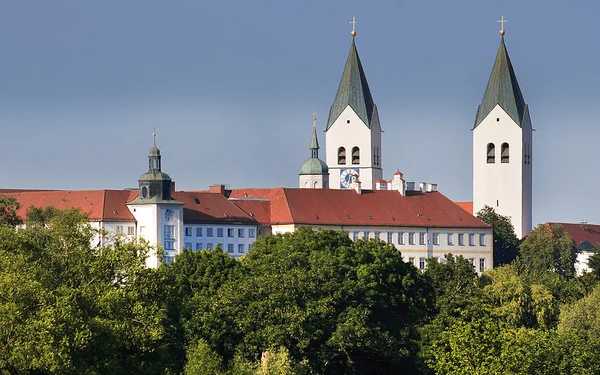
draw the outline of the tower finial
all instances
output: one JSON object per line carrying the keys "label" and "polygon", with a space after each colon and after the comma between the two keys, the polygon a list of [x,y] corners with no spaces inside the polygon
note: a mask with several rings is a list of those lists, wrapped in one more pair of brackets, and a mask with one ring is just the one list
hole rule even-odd
{"label": "tower finial", "polygon": [[153,143],[155,147],[156,145],[156,130],[154,126],[153,128]]}
{"label": "tower finial", "polygon": [[353,17],[352,21],[348,23],[352,24],[352,29],[351,34],[353,38],[356,36],[355,25],[358,23],[355,21],[355,17]]}
{"label": "tower finial", "polygon": [[317,120],[316,116],[317,114],[315,109],[313,112],[313,127],[316,128],[316,120]]}
{"label": "tower finial", "polygon": [[504,24],[505,23],[509,21],[507,19],[506,21],[502,15],[501,20],[496,21],[502,24],[501,25],[500,35],[504,36],[505,35]]}

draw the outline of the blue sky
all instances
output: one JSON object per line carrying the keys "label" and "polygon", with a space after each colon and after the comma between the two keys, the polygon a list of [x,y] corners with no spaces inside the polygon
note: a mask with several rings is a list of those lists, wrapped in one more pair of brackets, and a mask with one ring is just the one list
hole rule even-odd
{"label": "blue sky", "polygon": [[297,186],[299,166],[308,158],[313,109],[317,111],[319,129],[324,130],[328,108],[332,104],[351,42],[349,20],[357,17],[357,45],[384,130],[382,160],[386,179],[400,168],[408,180],[437,182],[442,193],[455,200],[472,200],[472,125],[500,42],[498,18],[506,16],[506,43],[534,124],[534,222],[559,221],[600,223],[598,156],[600,105],[600,50],[597,37],[600,0],[458,1],[300,1],[95,1],[65,0],[57,1],[0,1],[0,140],[0,188],[94,189],[136,187],[138,176],[147,169],[147,152],[152,142],[152,127],[156,127],[165,170],[176,181],[178,189],[204,189],[213,183],[227,183],[234,187]]}

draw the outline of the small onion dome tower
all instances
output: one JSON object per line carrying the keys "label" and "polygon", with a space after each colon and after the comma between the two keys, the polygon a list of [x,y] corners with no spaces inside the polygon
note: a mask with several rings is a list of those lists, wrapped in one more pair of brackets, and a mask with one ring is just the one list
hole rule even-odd
{"label": "small onion dome tower", "polygon": [[173,184],[171,177],[161,169],[161,155],[160,151],[156,145],[156,132],[153,133],[154,141],[153,145],[149,151],[148,158],[148,171],[140,176],[139,180],[139,196],[134,200],[138,203],[158,203],[166,201],[174,201],[171,195]]}
{"label": "small onion dome tower", "polygon": [[311,151],[311,158],[302,164],[299,175],[299,188],[329,188],[329,169],[326,163],[320,159],[319,160],[318,153],[319,147],[316,128],[316,114],[313,118],[313,130],[311,140],[309,147]]}

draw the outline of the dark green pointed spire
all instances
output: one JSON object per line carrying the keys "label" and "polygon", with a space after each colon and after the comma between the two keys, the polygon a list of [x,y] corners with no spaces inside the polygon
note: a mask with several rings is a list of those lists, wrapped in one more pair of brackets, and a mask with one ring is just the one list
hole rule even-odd
{"label": "dark green pointed spire", "polygon": [[319,146],[318,141],[316,127],[316,123],[313,127],[313,130],[310,144],[309,148],[311,151],[312,158],[318,158],[318,154]]}
{"label": "dark green pointed spire", "polygon": [[314,122],[311,140],[309,147],[311,151],[311,158],[306,161],[301,167],[300,171],[300,175],[328,174],[328,167],[326,163],[318,158],[318,152],[319,148],[317,136],[316,125],[316,116],[313,119]]}
{"label": "dark green pointed spire", "polygon": [[484,95],[482,102],[478,109],[477,115],[474,128],[478,126],[497,104],[501,106],[520,127],[522,124],[526,105],[510,60],[504,41],[503,35],[501,41],[494,64]]}
{"label": "dark green pointed spire", "polygon": [[331,107],[327,124],[327,131],[348,105],[352,108],[366,125],[370,128],[372,123],[375,104],[374,104],[367,81],[356,47],[355,42],[353,37],[351,48],[346,63],[333,105]]}

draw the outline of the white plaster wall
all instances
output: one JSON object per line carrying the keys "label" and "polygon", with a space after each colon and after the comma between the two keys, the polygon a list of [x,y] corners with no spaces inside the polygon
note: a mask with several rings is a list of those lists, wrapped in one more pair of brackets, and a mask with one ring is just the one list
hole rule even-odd
{"label": "white plaster wall", "polygon": [[[378,121],[374,121],[372,132],[349,105],[346,108],[329,129],[326,134],[326,162],[329,167],[330,183],[330,188],[336,189],[340,189],[340,170],[348,168],[354,168],[359,170],[359,178],[362,183],[362,189],[375,190],[375,181],[382,178],[382,171],[380,166],[373,166],[373,152],[375,147],[379,147],[379,154],[382,155],[381,146],[381,134]],[[337,154],[339,147],[345,147],[346,151],[346,165],[338,165]],[[360,164],[352,165],[352,148],[356,146],[360,148]]]}
{"label": "white plaster wall", "polygon": [[144,205],[129,205],[127,206],[137,222],[137,237],[145,239],[149,244],[151,248],[149,255],[146,261],[146,265],[151,268],[157,268],[159,265],[159,260],[156,253],[157,246],[160,242],[159,235],[158,206],[154,204],[146,204]]}
{"label": "white plaster wall", "polygon": [[[354,234],[358,233],[357,238],[376,238],[376,233],[379,233],[379,238],[388,243],[388,233],[392,234],[392,243],[402,254],[404,260],[408,262],[410,258],[414,258],[413,264],[419,269],[419,259],[435,257],[442,259],[448,253],[458,256],[462,255],[465,259],[473,259],[476,272],[480,273],[480,260],[484,259],[484,271],[493,268],[493,237],[491,228],[441,228],[407,227],[349,226],[326,225],[310,225],[314,231],[319,229],[340,230],[347,232],[350,239],[354,240]],[[293,232],[303,225],[273,225],[273,234]],[[415,233],[415,245],[409,245],[409,233]],[[438,245],[433,244],[433,233],[439,234],[440,241]],[[464,244],[459,246],[458,237],[459,233],[464,235]],[[420,245],[420,233],[425,233],[425,243]],[[474,234],[474,245],[469,245],[469,234]],[[480,245],[480,233],[485,236],[484,246]],[[448,234],[452,234],[453,244],[448,244]],[[403,244],[399,244],[398,239],[401,234],[404,238]]]}
{"label": "white plaster wall", "polygon": [[[228,244],[234,244],[233,253],[228,253],[235,257],[239,257],[245,255],[256,240],[259,234],[258,226],[254,225],[238,225],[234,224],[228,225],[200,224],[185,224],[184,228],[191,228],[191,235],[189,236],[184,234],[184,246],[191,245],[191,250],[196,250],[199,244],[201,249],[207,248],[209,243],[211,243],[214,249],[218,243],[222,243],[224,252],[228,251]],[[234,228],[234,236],[229,238],[227,229]],[[217,228],[223,229],[223,237],[217,237]],[[244,253],[238,253],[238,245],[240,244],[244,245]],[[213,228],[213,237],[208,237],[207,228]],[[244,237],[238,237],[238,229],[244,229]],[[202,228],[201,236],[197,236],[196,228]],[[254,237],[249,237],[249,229],[254,229]]]}
{"label": "white plaster wall", "polygon": [[594,253],[595,252],[587,251],[580,251],[577,255],[575,265],[575,271],[577,276],[581,276],[585,273],[590,272],[593,270],[588,266],[589,259]]}
{"label": "white plaster wall", "polygon": [[299,175],[299,187],[302,188],[325,188],[325,189],[329,188],[329,175]]}
{"label": "white plaster wall", "polygon": [[[517,238],[522,238],[527,232],[524,222],[524,185],[528,183],[531,190],[531,179],[524,179],[523,168],[523,131],[498,104],[490,113],[473,131],[473,213],[477,213],[484,205],[489,205],[498,213],[509,217],[514,227]],[[510,147],[510,156],[509,163],[501,163],[501,145],[506,142]],[[487,143],[495,143],[495,163],[487,164]]]}

